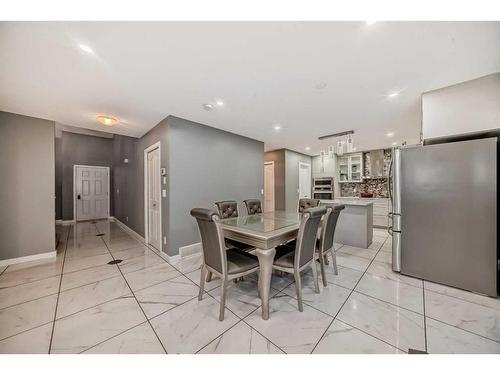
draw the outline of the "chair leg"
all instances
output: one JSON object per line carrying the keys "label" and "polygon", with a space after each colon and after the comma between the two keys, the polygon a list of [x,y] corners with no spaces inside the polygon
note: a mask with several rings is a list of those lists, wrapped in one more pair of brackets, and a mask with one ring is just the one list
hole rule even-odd
{"label": "chair leg", "polygon": [[212,272],[208,271],[206,278],[206,281],[209,282],[212,280]]}
{"label": "chair leg", "polygon": [[332,263],[335,275],[338,275],[338,271],[336,257],[336,253],[334,248],[333,247],[331,251],[332,257]]}
{"label": "chair leg", "polygon": [[222,280],[221,288],[221,292],[220,299],[221,297],[220,304],[219,321],[223,321],[224,320],[224,316],[226,297],[226,289],[227,279],[225,276]]}
{"label": "chair leg", "polygon": [[294,275],[295,280],[295,284],[298,302],[298,308],[301,313],[303,310],[302,294],[301,279],[300,274],[299,272],[295,272]]}
{"label": "chair leg", "polygon": [[327,282],[325,268],[326,267],[325,265],[324,256],[323,258],[320,254],[319,258],[320,262],[320,267],[322,279],[322,281],[325,288],[327,286]]}
{"label": "chair leg", "polygon": [[207,273],[206,270],[205,266],[203,265],[201,269],[200,285],[198,299],[200,302],[202,299],[202,295],[203,297],[205,283],[206,273]]}
{"label": "chair leg", "polygon": [[312,263],[311,261],[311,266],[313,274],[315,289],[315,293],[320,293],[319,289],[318,278],[317,268],[316,261],[313,259]]}
{"label": "chair leg", "polygon": [[325,254],[324,259],[324,264],[327,265],[329,264],[328,254]]}

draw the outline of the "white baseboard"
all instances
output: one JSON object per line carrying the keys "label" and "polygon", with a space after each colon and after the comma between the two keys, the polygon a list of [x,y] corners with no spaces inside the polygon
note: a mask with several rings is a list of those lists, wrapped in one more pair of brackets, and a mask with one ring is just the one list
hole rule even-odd
{"label": "white baseboard", "polygon": [[75,223],[75,220],[60,220],[60,219],[55,221],[56,225],[60,225],[65,226],[71,225]]}
{"label": "white baseboard", "polygon": [[185,246],[179,248],[179,256],[182,258],[190,256],[201,252],[202,251],[201,242],[200,242]]}
{"label": "white baseboard", "polygon": [[118,219],[112,216],[110,216],[108,220],[113,221],[117,223],[121,228],[140,241],[144,244],[147,245],[145,241],[145,238],[133,230],[125,224]]}
{"label": "white baseboard", "polygon": [[53,252],[49,252],[43,253],[27,256],[8,259],[4,260],[0,260],[0,267],[5,266],[32,261],[44,259],[55,258],[57,254],[57,251],[51,251]]}

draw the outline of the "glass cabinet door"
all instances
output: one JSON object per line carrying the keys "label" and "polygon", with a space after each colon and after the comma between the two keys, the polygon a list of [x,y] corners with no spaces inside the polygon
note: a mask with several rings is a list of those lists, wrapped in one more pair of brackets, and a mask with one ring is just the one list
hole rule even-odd
{"label": "glass cabinet door", "polygon": [[356,154],[350,156],[350,172],[351,176],[350,180],[354,182],[357,182],[362,181],[363,168],[362,165],[362,154]]}
{"label": "glass cabinet door", "polygon": [[339,171],[339,181],[342,182],[346,182],[350,180],[349,173],[349,157],[345,156],[343,157],[339,157],[338,161]]}

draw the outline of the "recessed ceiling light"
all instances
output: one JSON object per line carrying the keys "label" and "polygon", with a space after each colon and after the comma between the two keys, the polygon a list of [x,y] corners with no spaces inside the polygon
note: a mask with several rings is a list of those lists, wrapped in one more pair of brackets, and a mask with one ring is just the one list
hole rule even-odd
{"label": "recessed ceiling light", "polygon": [[94,55],[95,53],[92,48],[91,48],[87,45],[83,44],[79,44],[79,48],[83,51],[89,54],[90,54]]}
{"label": "recessed ceiling light", "polygon": [[390,132],[386,133],[387,137],[393,137],[394,136],[394,132]]}
{"label": "recessed ceiling light", "polygon": [[217,100],[216,102],[217,106],[223,106],[224,104],[225,103],[221,100]]}
{"label": "recessed ceiling light", "polygon": [[311,148],[308,146],[306,147],[305,148],[306,151],[310,151]]}
{"label": "recessed ceiling light", "polygon": [[208,103],[202,105],[203,109],[207,110],[205,111],[209,111],[213,110],[213,105]]}
{"label": "recessed ceiling light", "polygon": [[397,144],[397,142],[392,142],[392,146],[396,146]]}
{"label": "recessed ceiling light", "polygon": [[389,98],[394,98],[398,96],[399,96],[399,92],[397,91],[393,91],[387,94],[388,99]]}
{"label": "recessed ceiling light", "polygon": [[119,122],[117,118],[111,116],[103,115],[98,115],[97,118],[98,122],[106,126],[113,126],[117,124]]}
{"label": "recessed ceiling light", "polygon": [[366,25],[367,25],[369,26],[374,24],[378,22],[375,20],[368,20],[370,21],[366,21]]}
{"label": "recessed ceiling light", "polygon": [[281,129],[281,125],[278,124],[274,126],[274,130],[279,131]]}

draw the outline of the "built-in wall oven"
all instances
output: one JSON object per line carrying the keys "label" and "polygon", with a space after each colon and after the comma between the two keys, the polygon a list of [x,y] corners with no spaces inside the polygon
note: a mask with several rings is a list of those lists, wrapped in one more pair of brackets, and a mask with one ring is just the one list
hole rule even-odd
{"label": "built-in wall oven", "polygon": [[313,199],[329,200],[334,200],[334,196],[333,177],[322,177],[320,178],[313,178]]}

